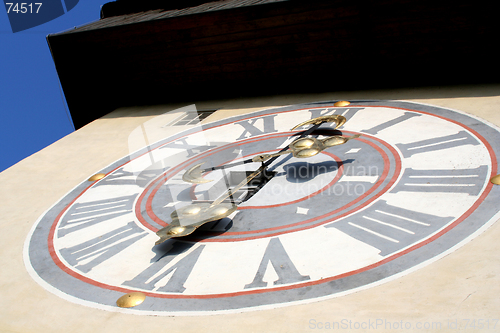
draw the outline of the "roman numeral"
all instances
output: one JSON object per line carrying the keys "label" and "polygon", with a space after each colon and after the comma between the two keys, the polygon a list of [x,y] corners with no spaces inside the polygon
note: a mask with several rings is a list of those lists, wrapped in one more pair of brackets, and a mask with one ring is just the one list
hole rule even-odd
{"label": "roman numeral", "polygon": [[374,135],[383,130],[397,124],[412,118],[415,117],[421,116],[422,115],[417,113],[411,112],[404,112],[404,114],[398,117],[384,123],[378,125],[369,129],[363,130],[361,131],[363,132]]}
{"label": "roman numeral", "polygon": [[438,170],[415,170],[411,168],[406,169],[399,183],[390,193],[402,191],[419,192],[441,192],[464,193],[471,195],[478,195],[481,190],[488,173],[488,166],[481,166],[473,169],[460,169]]}
{"label": "roman numeral", "polygon": [[62,237],[68,234],[109,220],[114,218],[128,214],[133,211],[132,210],[133,203],[137,195],[133,195],[118,197],[111,199],[106,199],[85,203],[75,203],[64,216],[58,229],[57,237]]}
{"label": "roman numeral", "polygon": [[[277,115],[270,115],[258,118],[254,118],[234,123],[237,125],[241,125],[244,129],[243,133],[235,140],[240,140],[249,137],[276,132],[278,131],[275,128],[274,119]],[[256,126],[259,125],[259,128]]]}
{"label": "roman numeral", "polygon": [[[96,187],[111,185],[135,185],[135,181],[134,174],[133,172],[124,171],[122,167],[100,181],[93,186]],[[125,177],[129,177],[128,179],[124,179]]]}
{"label": "roman numeral", "polygon": [[467,145],[478,145],[479,143],[477,140],[464,131],[460,131],[459,133],[451,135],[435,138],[420,141],[407,144],[395,144],[400,150],[405,158],[411,157],[412,155],[420,153],[424,153],[430,151],[440,150]]}
{"label": "roman numeral", "polygon": [[364,109],[365,108],[361,108],[357,107],[359,108],[342,108],[338,109],[336,108],[314,109],[310,109],[309,111],[311,114],[311,119],[317,118],[318,117],[327,115],[336,114],[343,115],[346,119],[350,119],[357,111]]}
{"label": "roman numeral", "polygon": [[[75,268],[85,273],[89,272],[96,266],[100,264],[114,256],[147,235],[145,231],[140,228],[133,222],[130,222],[124,226],[104,234],[100,236],[75,246],[61,249],[60,253],[67,262]],[[87,262],[82,264],[79,262]]]}
{"label": "roman numeral", "polygon": [[296,268],[286,252],[279,238],[272,238],[267,247],[262,260],[252,283],[245,285],[245,289],[261,287],[266,287],[268,283],[263,280],[269,262],[271,264],[279,278],[278,280],[274,281],[274,285],[288,284],[308,280],[311,278],[308,276],[301,275]]}
{"label": "roman numeral", "polygon": [[[199,246],[176,263],[170,266],[171,262],[181,254],[187,252],[194,244],[175,242],[169,251],[163,254],[145,270],[131,280],[124,282],[123,285],[154,291],[178,293],[183,293],[186,289],[184,285],[205,246],[205,245]],[[168,275],[171,275],[167,282],[163,282]]]}
{"label": "roman numeral", "polygon": [[354,238],[355,238],[380,250],[380,255],[385,256],[404,248],[419,240],[428,236],[438,230],[451,221],[454,217],[441,217],[416,211],[405,209],[387,204],[387,202],[382,200],[376,203],[367,210],[359,212],[348,218],[334,222],[325,226],[327,228],[335,228]]}

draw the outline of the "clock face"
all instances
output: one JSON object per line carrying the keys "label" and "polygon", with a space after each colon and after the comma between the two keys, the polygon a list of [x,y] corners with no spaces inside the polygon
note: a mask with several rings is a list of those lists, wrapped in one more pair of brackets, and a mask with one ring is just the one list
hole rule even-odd
{"label": "clock face", "polygon": [[[100,180],[82,183],[60,200],[38,220],[25,245],[25,263],[33,278],[49,290],[73,302],[113,311],[161,315],[176,315],[238,312],[315,301],[371,287],[410,272],[443,256],[464,244],[499,218],[498,197],[500,189],[488,181],[497,174],[500,134],[497,128],[472,116],[443,108],[407,102],[365,101],[338,108],[331,103],[318,103],[265,110],[233,117],[199,126],[186,126],[186,130],[167,137],[114,163],[102,171],[106,176]],[[297,158],[289,154],[279,156],[267,169],[270,179],[260,188],[251,181],[240,189],[237,185],[262,164],[253,162],[206,172],[203,176],[212,182],[194,184],[185,182],[182,177],[187,170],[201,163],[203,168],[231,165],[258,155],[276,153],[297,139],[306,127],[289,130],[305,120],[333,114],[343,115],[348,121],[336,131],[331,123],[323,124],[308,136],[322,140],[332,135],[361,136],[308,158]],[[156,246],[157,231],[169,225],[174,211],[193,204],[209,204],[226,196],[233,189],[230,200],[238,209],[226,218],[204,224],[189,236],[170,239]],[[116,301],[124,294],[137,291],[146,294],[145,302],[131,309],[117,308]]]}

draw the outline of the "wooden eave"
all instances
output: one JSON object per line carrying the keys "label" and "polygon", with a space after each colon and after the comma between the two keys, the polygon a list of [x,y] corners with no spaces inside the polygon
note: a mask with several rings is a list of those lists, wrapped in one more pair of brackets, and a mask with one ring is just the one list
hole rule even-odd
{"label": "wooden eave", "polygon": [[493,12],[469,1],[456,1],[451,4],[425,0],[349,1],[345,0],[325,1],[246,1],[226,0],[183,9],[167,10],[160,9],[107,18],[69,31],[47,36],[57,70],[76,129],[120,106],[154,104],[176,100],[242,96],[252,94],[267,94],[330,90],[488,82],[498,80],[498,67],[493,48],[498,28]]}

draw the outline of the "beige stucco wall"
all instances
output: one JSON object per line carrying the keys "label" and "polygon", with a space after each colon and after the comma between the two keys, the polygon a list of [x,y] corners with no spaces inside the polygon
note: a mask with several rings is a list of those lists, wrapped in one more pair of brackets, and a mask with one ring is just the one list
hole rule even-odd
{"label": "beige stucco wall", "polygon": [[[500,126],[500,85],[487,85],[374,91],[340,92],[210,101],[191,101],[184,103],[145,108],[120,109],[84,127],[0,173],[0,266],[0,288],[3,304],[0,313],[0,332],[128,332],[151,331],[186,332],[232,332],[236,330],[246,332],[303,332],[319,330],[310,328],[310,319],[322,322],[348,320],[360,323],[381,320],[389,322],[441,323],[441,332],[456,332],[447,323],[464,325],[466,319],[489,320],[490,329],[472,329],[466,331],[491,332],[500,331],[500,323],[493,329],[493,320],[499,319],[500,299],[500,222],[495,224],[471,242],[449,255],[421,269],[387,283],[345,296],[309,304],[236,314],[195,317],[159,317],[128,315],[103,311],[70,303],[43,289],[28,274],[23,262],[23,248],[26,237],[38,217],[76,185],[114,161],[129,153],[128,137],[133,130],[164,112],[194,103],[198,109],[221,108],[207,120],[213,120],[258,109],[306,102],[330,100],[375,99],[407,100],[447,107],[471,113]],[[391,331],[379,326],[379,330],[370,329],[357,331]]]}

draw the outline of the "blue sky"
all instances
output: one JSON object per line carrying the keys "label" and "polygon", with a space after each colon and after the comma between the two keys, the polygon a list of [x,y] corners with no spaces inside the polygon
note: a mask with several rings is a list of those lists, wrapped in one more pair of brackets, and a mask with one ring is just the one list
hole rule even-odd
{"label": "blue sky", "polygon": [[74,131],[74,129],[46,39],[47,34],[59,32],[94,21],[99,19],[101,5],[112,0],[81,0],[74,8],[65,14],[51,21],[24,31],[13,33],[5,10],[0,8],[0,113],[2,117],[0,128],[0,172]]}

